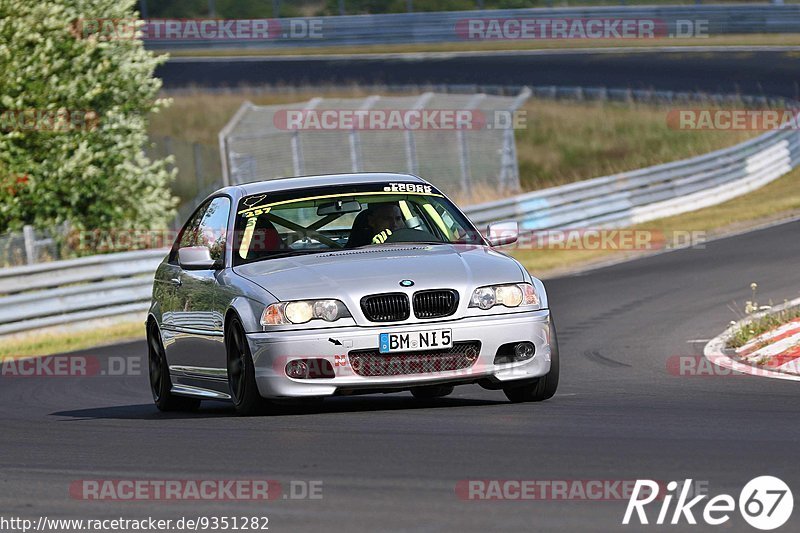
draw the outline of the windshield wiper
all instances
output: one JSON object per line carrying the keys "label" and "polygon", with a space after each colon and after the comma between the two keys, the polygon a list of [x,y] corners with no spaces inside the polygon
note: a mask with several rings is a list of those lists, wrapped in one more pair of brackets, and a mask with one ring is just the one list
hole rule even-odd
{"label": "windshield wiper", "polygon": [[312,250],[287,250],[273,253],[262,257],[255,261],[271,259],[313,254],[318,253],[323,253],[333,251],[330,249],[316,249]]}

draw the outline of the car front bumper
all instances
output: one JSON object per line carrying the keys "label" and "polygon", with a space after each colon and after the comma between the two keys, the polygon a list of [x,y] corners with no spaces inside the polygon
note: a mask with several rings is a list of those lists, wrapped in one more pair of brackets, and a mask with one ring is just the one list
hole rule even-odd
{"label": "car front bumper", "polygon": [[[260,394],[267,398],[313,397],[356,392],[360,390],[399,390],[430,384],[463,383],[487,380],[499,385],[516,380],[528,380],[548,374],[550,367],[550,315],[548,309],[480,317],[471,317],[454,320],[400,325],[251,333],[247,335],[254,362],[256,379]],[[372,376],[358,375],[351,365],[350,351],[377,349],[379,333],[451,329],[453,342],[480,341],[481,347],[477,360],[467,368],[426,373]],[[285,365],[294,359],[324,359],[330,362],[336,374],[331,378],[297,379],[286,376]],[[495,355],[502,344],[530,341],[535,345],[535,355],[528,360],[494,365]],[[426,352],[413,352],[422,356]]]}

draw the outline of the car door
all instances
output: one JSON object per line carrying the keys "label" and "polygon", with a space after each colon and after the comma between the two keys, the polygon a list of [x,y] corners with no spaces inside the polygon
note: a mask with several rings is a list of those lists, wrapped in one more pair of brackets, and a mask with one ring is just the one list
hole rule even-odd
{"label": "car door", "polygon": [[171,347],[175,341],[176,333],[181,331],[180,325],[176,319],[176,315],[182,315],[184,306],[180,289],[182,283],[181,278],[182,270],[178,262],[177,252],[182,242],[189,242],[188,236],[197,230],[210,204],[210,200],[198,207],[180,231],[167,260],[158,267],[155,277],[155,298],[160,304],[162,336],[169,357],[172,351]]}
{"label": "car door", "polygon": [[[167,349],[167,357],[171,370],[177,373],[210,378],[225,378],[226,366],[223,332],[223,317],[230,300],[228,292],[218,281],[220,269],[195,269],[182,266],[179,260],[179,254],[175,254],[174,275],[176,308],[172,312],[171,328],[174,333],[172,341]],[[177,249],[202,246],[208,247],[212,258],[218,260],[220,265],[224,266],[228,222],[231,208],[231,200],[224,195],[212,199],[198,211],[182,231]]]}

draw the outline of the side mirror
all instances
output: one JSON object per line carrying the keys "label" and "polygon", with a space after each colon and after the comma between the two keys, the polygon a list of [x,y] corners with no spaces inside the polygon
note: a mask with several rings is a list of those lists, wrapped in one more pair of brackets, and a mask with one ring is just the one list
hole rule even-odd
{"label": "side mirror", "polygon": [[207,247],[201,246],[187,247],[178,249],[178,260],[181,267],[187,270],[211,270],[217,267],[218,263],[211,256],[210,251]]}
{"label": "side mirror", "polygon": [[518,240],[519,234],[519,226],[517,221],[504,221],[489,224],[487,228],[487,240],[491,246],[500,246],[514,243]]}

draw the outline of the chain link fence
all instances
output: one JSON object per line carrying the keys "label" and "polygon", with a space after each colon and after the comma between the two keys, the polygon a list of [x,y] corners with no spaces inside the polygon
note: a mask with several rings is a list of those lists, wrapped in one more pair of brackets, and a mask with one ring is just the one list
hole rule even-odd
{"label": "chain link fence", "polygon": [[[509,194],[519,191],[519,175],[514,134],[514,115],[532,93],[527,87],[516,97],[479,94],[426,93],[412,96],[371,96],[364,98],[315,98],[299,104],[259,106],[246,102],[221,132],[219,138],[224,181],[228,184],[238,184],[289,176],[358,172],[406,172],[423,176],[446,193],[463,201],[472,201],[488,190]],[[458,117],[464,119],[459,126]]]}
{"label": "chain link fence", "polygon": [[171,156],[172,166],[177,172],[175,180],[172,184],[172,192],[179,200],[176,219],[173,225],[182,223],[188,217],[204,197],[221,187],[222,181],[220,171],[221,165],[219,152],[216,147],[194,142],[177,139],[167,136],[162,137],[152,136],[150,144],[144,149],[151,159],[162,159]]}
{"label": "chain link fence", "polygon": [[45,230],[36,229],[32,226],[27,225],[20,231],[0,234],[0,266],[5,267],[18,266],[62,259],[62,241],[68,230],[66,225],[59,226]]}

